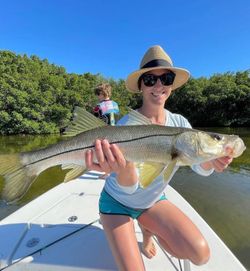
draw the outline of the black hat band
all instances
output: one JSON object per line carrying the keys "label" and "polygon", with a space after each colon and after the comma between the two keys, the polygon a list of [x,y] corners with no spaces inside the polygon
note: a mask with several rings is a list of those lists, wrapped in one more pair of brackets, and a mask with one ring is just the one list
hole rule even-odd
{"label": "black hat band", "polygon": [[151,68],[161,66],[168,67],[172,67],[172,65],[168,62],[166,60],[160,59],[156,59],[154,60],[153,60],[147,63],[143,66],[142,65],[141,69],[147,68]]}

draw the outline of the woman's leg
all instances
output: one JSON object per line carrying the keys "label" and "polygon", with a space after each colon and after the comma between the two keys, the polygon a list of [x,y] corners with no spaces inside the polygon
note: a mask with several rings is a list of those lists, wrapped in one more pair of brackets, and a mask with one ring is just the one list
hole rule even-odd
{"label": "woman's leg", "polygon": [[[156,236],[163,247],[171,254],[176,257],[183,259],[188,259],[198,266],[207,262],[210,254],[208,244],[199,230],[189,218],[178,208],[168,200],[163,200],[158,202],[153,206],[143,213],[138,219],[139,223],[147,230]],[[149,238],[145,240],[150,240]],[[144,243],[144,248],[146,245]],[[152,236],[151,241],[152,243]]]}
{"label": "woman's leg", "polygon": [[114,257],[118,267],[120,271],[134,271],[134,270],[138,271],[145,270],[144,264],[141,255],[138,245],[135,233],[133,220],[129,216],[121,215],[111,215],[101,214],[101,221],[105,231],[106,236],[108,240]]}

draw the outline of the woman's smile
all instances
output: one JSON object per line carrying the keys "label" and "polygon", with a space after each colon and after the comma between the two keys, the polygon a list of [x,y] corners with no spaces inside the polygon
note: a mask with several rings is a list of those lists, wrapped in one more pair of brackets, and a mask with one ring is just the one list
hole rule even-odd
{"label": "woman's smile", "polygon": [[166,93],[166,91],[157,92],[153,91],[152,93],[151,91],[151,95],[156,98],[159,98],[165,95]]}

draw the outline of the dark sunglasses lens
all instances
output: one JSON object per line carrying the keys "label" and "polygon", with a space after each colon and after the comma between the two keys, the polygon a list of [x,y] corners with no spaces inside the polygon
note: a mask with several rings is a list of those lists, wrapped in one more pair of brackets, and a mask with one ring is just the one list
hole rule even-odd
{"label": "dark sunglasses lens", "polygon": [[144,83],[144,85],[149,87],[154,86],[157,80],[157,77],[151,74],[147,74],[143,75],[142,79]]}
{"label": "dark sunglasses lens", "polygon": [[150,87],[154,86],[159,78],[162,84],[162,85],[167,86],[172,85],[174,81],[175,77],[175,74],[171,72],[167,72],[169,73],[165,73],[159,76],[158,76],[151,74],[146,74],[142,76],[142,80],[143,80],[145,86]]}
{"label": "dark sunglasses lens", "polygon": [[168,86],[173,84],[175,76],[175,74],[173,73],[166,73],[160,76],[161,82],[164,86]]}

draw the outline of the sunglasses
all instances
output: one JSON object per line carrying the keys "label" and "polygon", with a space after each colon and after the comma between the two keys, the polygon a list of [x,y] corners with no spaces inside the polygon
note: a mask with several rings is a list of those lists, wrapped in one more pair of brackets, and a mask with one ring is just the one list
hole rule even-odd
{"label": "sunglasses", "polygon": [[168,72],[158,76],[153,74],[143,74],[140,78],[139,83],[142,80],[145,86],[150,87],[154,86],[157,82],[158,79],[160,79],[162,85],[167,86],[169,86],[173,84],[175,77],[175,73],[171,72]]}

